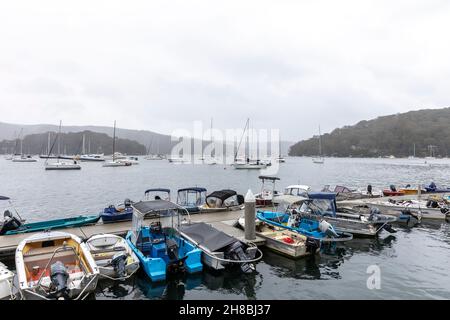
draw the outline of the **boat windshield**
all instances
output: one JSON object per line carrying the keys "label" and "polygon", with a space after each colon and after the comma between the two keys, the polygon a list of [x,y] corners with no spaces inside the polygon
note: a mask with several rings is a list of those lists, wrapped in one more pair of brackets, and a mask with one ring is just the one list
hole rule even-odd
{"label": "boat windshield", "polygon": [[189,190],[178,191],[178,196],[177,203],[182,206],[199,206],[204,204],[206,200],[206,190],[202,191],[197,190],[193,189],[189,189]]}
{"label": "boat windshield", "polygon": [[307,201],[303,202],[302,206],[300,208],[300,212],[303,213],[319,215],[330,214],[334,216],[335,214],[334,205],[334,201],[333,201],[329,199],[314,199]]}

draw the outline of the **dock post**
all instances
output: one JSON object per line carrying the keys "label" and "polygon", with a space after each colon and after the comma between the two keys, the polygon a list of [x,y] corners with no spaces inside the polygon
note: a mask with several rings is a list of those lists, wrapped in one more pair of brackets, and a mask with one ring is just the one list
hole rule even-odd
{"label": "dock post", "polygon": [[418,184],[418,200],[421,200],[421,184]]}
{"label": "dock post", "polygon": [[245,220],[245,240],[247,240],[252,241],[256,239],[256,232],[255,227],[256,221],[255,223],[256,217],[255,206],[256,200],[253,194],[249,188],[244,200],[245,206],[244,212]]}

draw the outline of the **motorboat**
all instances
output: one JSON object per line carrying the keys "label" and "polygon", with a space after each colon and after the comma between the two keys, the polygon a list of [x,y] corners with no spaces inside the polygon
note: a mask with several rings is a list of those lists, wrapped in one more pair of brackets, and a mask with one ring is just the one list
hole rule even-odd
{"label": "motorboat", "polygon": [[222,270],[226,268],[236,267],[240,267],[241,271],[245,273],[252,273],[255,269],[255,263],[262,258],[262,252],[258,249],[256,245],[250,242],[244,242],[223,232],[218,230],[211,225],[200,221],[199,223],[185,224],[180,227],[180,233],[184,239],[187,239],[197,247],[202,250],[202,261],[204,265],[216,270]]}
{"label": "motorboat", "polygon": [[15,298],[14,287],[14,273],[8,269],[6,265],[1,262],[0,263],[0,300],[4,300],[8,299],[11,300]]}
{"label": "motorboat", "polygon": [[347,200],[357,199],[372,198],[381,197],[381,193],[374,193],[372,190],[372,186],[370,185],[367,186],[367,191],[362,192],[364,191],[349,188],[349,187],[338,185],[335,186],[333,190],[331,190],[330,185],[325,185],[323,189],[322,188],[322,192],[331,192],[336,194],[336,201],[340,201]]}
{"label": "motorboat", "polygon": [[35,234],[21,241],[16,249],[15,260],[17,274],[20,292],[25,299],[74,299],[72,300],[84,299],[92,292],[96,289],[99,274],[99,270],[93,258],[86,245],[82,242],[80,238],[72,234],[54,231]]}
{"label": "motorboat", "polygon": [[110,161],[105,161],[102,166],[105,167],[120,167],[131,166],[132,164],[130,162],[122,160],[108,160]]}
{"label": "motorboat", "polygon": [[12,158],[12,162],[37,162],[37,159],[34,158],[30,155],[19,155],[21,156],[16,156]]}
{"label": "motorboat", "polygon": [[211,212],[230,211],[239,210],[243,209],[244,205],[244,197],[236,192],[237,191],[226,189],[215,191],[210,194],[206,196],[206,200],[205,204],[199,206],[201,212]]}
{"label": "motorboat", "polygon": [[116,206],[114,205],[110,205],[103,210],[100,214],[101,220],[102,218],[103,223],[110,223],[122,221],[128,221],[132,220],[133,211],[132,206],[132,201],[129,199],[125,199],[124,202]]}
{"label": "motorboat", "polygon": [[[287,186],[284,190],[283,195],[301,196],[305,196],[311,190],[310,186],[305,185],[301,185],[297,184],[299,185],[291,185]],[[273,199],[276,200],[276,198]]]}
{"label": "motorboat", "polygon": [[450,193],[450,188],[446,187],[439,187],[433,182],[432,182],[427,186],[425,188],[426,192],[431,193]]}
{"label": "motorboat", "polygon": [[390,185],[389,189],[384,189],[382,192],[384,197],[385,196],[389,197],[394,196],[404,196],[406,193],[404,191],[398,190],[396,189],[395,185]]}
{"label": "motorboat", "polygon": [[132,276],[139,268],[140,264],[139,260],[128,244],[126,240],[119,236],[111,234],[98,234],[100,235],[95,235],[89,238],[85,241],[86,245],[95,261],[98,267],[100,276],[113,280],[124,280]]}
{"label": "motorboat", "polygon": [[[265,247],[273,251],[288,257],[296,259],[312,255],[318,253],[321,247],[321,241],[287,229],[284,227],[269,224],[257,219],[255,227],[257,236],[265,240]],[[237,220],[237,225],[241,228],[245,230],[245,218],[242,217]]]}
{"label": "motorboat", "polygon": [[[177,274],[186,272],[190,274],[200,272],[204,269],[201,260],[202,251],[189,241],[182,237],[179,230],[181,224],[180,215],[180,211],[184,211],[186,215],[190,215],[187,211],[175,203],[163,200],[147,200],[138,202],[133,204],[133,212],[132,229],[126,234],[126,239],[131,248],[138,258],[142,267],[150,279],[155,282],[166,280],[168,274]],[[147,226],[143,226],[143,219],[147,216],[154,216],[160,218]]]}
{"label": "motorboat", "polygon": [[160,200],[171,201],[171,193],[170,189],[166,188],[151,188],[144,191],[144,199],[147,200]]}
{"label": "motorboat", "polygon": [[190,187],[186,188],[182,188],[177,191],[177,204],[181,206],[186,209],[190,213],[195,213],[200,212],[200,207],[206,203],[206,195],[207,189],[200,187]]}
{"label": "motorboat", "polygon": [[80,161],[87,162],[101,162],[105,161],[105,159],[104,154],[82,154],[80,157]]}
{"label": "motorboat", "polygon": [[124,159],[120,159],[117,161],[122,162],[126,162],[131,164],[132,165],[138,165],[139,163],[139,158],[135,156],[131,156],[129,157],[128,157]]}
{"label": "motorboat", "polygon": [[400,188],[399,190],[401,193],[402,191],[404,195],[416,195],[420,193],[426,193],[426,190],[421,188],[420,189],[411,187],[411,185],[407,184],[404,188]]}
{"label": "motorboat", "polygon": [[[267,176],[260,176],[258,177],[261,181],[261,188],[260,193],[256,194],[255,197],[256,202],[256,206],[260,207],[263,206],[269,206],[273,204],[272,199],[277,196],[281,194],[279,192],[275,190],[275,183],[281,179],[277,177]],[[266,184],[266,180],[272,184],[272,188],[267,188]]]}

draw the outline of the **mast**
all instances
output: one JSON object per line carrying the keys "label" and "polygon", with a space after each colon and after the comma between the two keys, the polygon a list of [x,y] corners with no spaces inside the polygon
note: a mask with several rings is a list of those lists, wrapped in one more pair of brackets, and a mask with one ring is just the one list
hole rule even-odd
{"label": "mast", "polygon": [[58,159],[59,159],[61,154],[60,152],[61,142],[60,144],[61,140],[61,130],[62,120],[60,120],[60,122],[58,134]]}
{"label": "mast", "polygon": [[115,160],[115,140],[116,124],[116,119],[114,122],[113,137],[113,154],[112,159],[114,163]]}
{"label": "mast", "polygon": [[85,133],[83,133],[82,144],[82,151],[81,151],[83,155],[86,154],[85,149]]}
{"label": "mast", "polygon": [[48,134],[48,138],[47,149],[47,154],[51,153],[50,152],[50,134],[51,134],[49,130]]}
{"label": "mast", "polygon": [[[215,147],[214,146],[213,141],[213,131],[212,133],[213,127],[213,119],[211,116],[210,131],[211,129],[210,134],[211,148]],[[210,155],[212,159],[213,155],[212,150],[211,151],[211,155]],[[215,150],[214,148],[214,152],[215,154]]]}
{"label": "mast", "polygon": [[416,154],[415,147],[415,142],[413,145],[413,155],[415,158]]}
{"label": "mast", "polygon": [[320,124],[319,127],[319,156],[322,157],[322,148],[321,141],[321,137]]}

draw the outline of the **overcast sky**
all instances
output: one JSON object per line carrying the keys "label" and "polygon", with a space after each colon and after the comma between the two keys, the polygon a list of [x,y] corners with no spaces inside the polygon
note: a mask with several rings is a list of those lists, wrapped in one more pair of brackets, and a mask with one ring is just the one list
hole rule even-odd
{"label": "overcast sky", "polygon": [[425,0],[365,1],[322,1],[318,0],[270,1],[185,1],[112,1],[60,1],[1,1],[0,9],[0,121],[26,124],[47,123],[74,125],[111,125],[116,118],[119,127],[151,130],[166,133],[178,128],[191,129],[193,120],[204,120],[207,127],[212,116],[217,129],[244,127],[246,117],[250,117],[255,128],[280,128],[283,140],[298,140],[316,134],[320,123],[323,132],[361,120],[408,110],[449,106],[450,70],[450,2]]}

